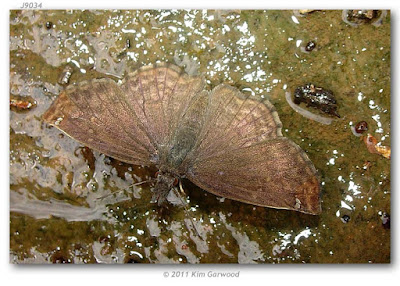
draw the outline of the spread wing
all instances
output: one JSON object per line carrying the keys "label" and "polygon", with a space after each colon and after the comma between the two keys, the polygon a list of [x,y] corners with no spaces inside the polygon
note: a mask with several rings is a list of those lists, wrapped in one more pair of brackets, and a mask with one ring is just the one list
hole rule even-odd
{"label": "spread wing", "polygon": [[75,87],[69,87],[60,94],[43,116],[45,121],[63,131],[71,137],[87,146],[119,160],[129,163],[141,165],[150,165],[158,162],[160,149],[170,140],[171,134],[191,102],[192,98],[204,88],[204,79],[197,77],[190,77],[184,74],[177,68],[171,65],[161,64],[155,67],[149,66],[142,68],[127,76],[120,86],[111,79],[101,79],[82,83]]}
{"label": "spread wing", "polygon": [[281,129],[282,125],[277,113],[273,105],[267,101],[261,102],[245,96],[235,88],[225,84],[221,84],[214,88],[210,95],[204,124],[192,153],[192,156],[188,156],[187,161],[192,161],[198,158],[205,159],[227,151],[249,146],[258,142],[282,136]]}
{"label": "spread wing", "polygon": [[110,79],[102,79],[83,83],[76,87],[69,87],[60,94],[43,116],[43,119],[48,123],[58,128],[74,139],[87,146],[119,160],[136,164],[149,165],[150,154],[155,153],[156,147],[138,119],[135,115],[130,113],[124,100],[125,95],[116,83]]}
{"label": "spread wing", "polygon": [[156,145],[163,146],[170,142],[173,135],[181,119],[192,103],[193,98],[204,89],[205,82],[203,77],[192,77],[183,73],[178,67],[168,64],[158,64],[155,68],[151,66],[144,67],[127,76],[122,83],[121,88],[124,94],[127,105],[131,108],[131,112],[135,114]]}
{"label": "spread wing", "polygon": [[231,199],[261,206],[295,210],[307,213],[316,214],[320,212],[319,185],[315,169],[305,153],[295,143],[281,135],[281,123],[270,103],[246,98],[235,89],[227,86],[220,86],[212,91],[206,121],[199,137],[192,157],[187,162],[187,177],[197,185],[214,194]]}

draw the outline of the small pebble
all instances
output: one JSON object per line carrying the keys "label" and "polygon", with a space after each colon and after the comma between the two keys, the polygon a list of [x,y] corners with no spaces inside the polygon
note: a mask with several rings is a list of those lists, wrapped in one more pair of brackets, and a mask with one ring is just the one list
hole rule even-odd
{"label": "small pebble", "polygon": [[390,215],[389,215],[385,213],[383,213],[382,217],[381,215],[382,224],[385,229],[390,229]]}
{"label": "small pebble", "polygon": [[343,223],[348,223],[350,220],[350,216],[346,215],[343,215],[341,219]]}
{"label": "small pebble", "polygon": [[383,21],[387,14],[387,10],[343,10],[342,15],[342,19],[343,21],[351,26],[356,27],[360,25],[367,24],[372,24],[372,25],[377,27],[381,25]]}
{"label": "small pebble", "polygon": [[310,41],[310,43],[309,41],[305,47],[305,51],[309,52],[313,50],[316,46],[316,43],[314,41]]}
{"label": "small pebble", "polygon": [[294,93],[294,97],[293,101],[295,104],[299,104],[302,102],[307,104],[307,106],[312,107],[318,109],[323,112],[340,118],[340,116],[337,111],[337,103],[334,95],[332,91],[322,88],[310,83],[297,87]]}
{"label": "small pebble", "polygon": [[64,85],[68,84],[71,76],[73,72],[73,68],[70,66],[66,66],[63,71],[59,78],[58,83],[62,85]]}
{"label": "small pebble", "polygon": [[48,30],[52,28],[53,28],[53,23],[49,21],[47,22],[46,23],[46,27]]}
{"label": "small pebble", "polygon": [[368,130],[368,125],[366,121],[360,121],[360,122],[356,124],[355,128],[355,132],[359,134],[363,133]]}

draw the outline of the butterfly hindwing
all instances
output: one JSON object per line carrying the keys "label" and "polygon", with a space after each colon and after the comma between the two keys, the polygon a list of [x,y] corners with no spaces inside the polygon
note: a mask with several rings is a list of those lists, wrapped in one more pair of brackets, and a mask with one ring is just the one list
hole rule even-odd
{"label": "butterfly hindwing", "polygon": [[278,208],[301,211],[307,213],[316,214],[320,212],[319,185],[315,169],[303,151],[294,143],[283,136],[231,151],[222,152],[218,155],[206,159],[198,158],[188,172],[187,176],[192,182],[215,195],[259,206]]}

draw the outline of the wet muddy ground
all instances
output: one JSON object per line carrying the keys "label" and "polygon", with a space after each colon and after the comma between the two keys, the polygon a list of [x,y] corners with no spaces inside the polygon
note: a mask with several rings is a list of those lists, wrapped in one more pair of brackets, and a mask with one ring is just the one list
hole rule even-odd
{"label": "wet muddy ground", "polygon": [[[315,11],[301,15],[298,11],[220,11],[192,10],[110,11],[96,10],[40,11],[27,10],[10,12],[10,262],[15,263],[349,263],[390,263],[390,160],[387,155],[390,138],[390,13],[384,16],[380,25],[371,21],[361,21],[357,27],[342,20],[342,11]],[[253,206],[218,197],[204,191],[187,181],[183,182],[188,206],[186,211],[175,197],[170,197],[171,204],[162,209],[150,203],[151,195],[148,184],[135,186],[131,184],[154,177],[155,169],[125,164],[83,146],[42,121],[41,116],[64,88],[84,80],[107,77],[119,80],[129,71],[158,61],[173,63],[182,67],[188,74],[204,74],[210,89],[221,83],[231,84],[246,94],[269,99],[276,107],[283,125],[283,133],[304,149],[320,174],[322,186],[322,214],[317,216]],[[300,115],[288,104],[284,94],[308,83],[330,90],[334,93],[340,118],[336,117],[329,126]],[[361,121],[366,121],[369,130],[358,134],[354,128]],[[312,107],[307,110],[320,116],[329,116]],[[192,221],[200,233],[200,238],[193,230]]]}

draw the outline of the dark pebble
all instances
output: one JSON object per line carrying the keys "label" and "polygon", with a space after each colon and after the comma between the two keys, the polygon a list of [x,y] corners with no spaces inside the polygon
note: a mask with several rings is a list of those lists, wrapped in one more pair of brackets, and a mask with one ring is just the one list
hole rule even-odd
{"label": "dark pebble", "polygon": [[310,43],[309,41],[305,47],[305,51],[310,52],[316,47],[316,43],[314,41],[310,41]]}
{"label": "dark pebble", "polygon": [[51,29],[53,27],[53,23],[49,21],[47,22],[46,23],[46,27],[47,29]]}
{"label": "dark pebble", "polygon": [[360,121],[360,122],[356,124],[355,128],[355,132],[360,134],[363,133],[368,130],[368,125],[366,121]]}
{"label": "dark pebble", "polygon": [[334,95],[332,91],[319,87],[318,87],[313,84],[309,83],[302,86],[297,87],[294,93],[294,100],[293,100],[295,104],[299,104],[302,102],[306,104],[310,107],[316,108],[323,112],[340,118],[340,116],[337,111],[337,103]]}
{"label": "dark pebble", "polygon": [[389,215],[385,213],[381,216],[381,218],[383,227],[386,229],[390,229],[390,215]]}
{"label": "dark pebble", "polygon": [[350,220],[350,216],[346,215],[343,215],[341,219],[343,221],[341,222],[348,223]]}

